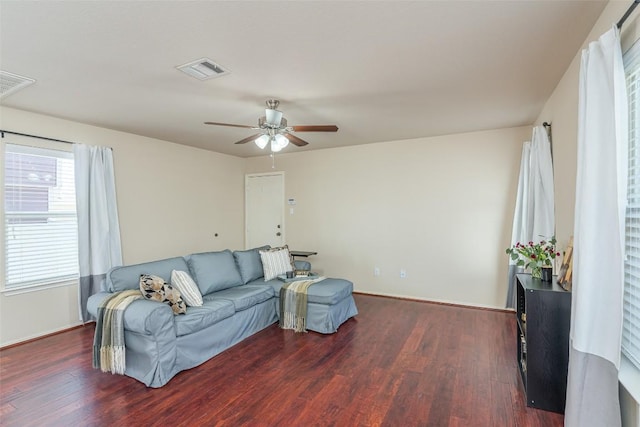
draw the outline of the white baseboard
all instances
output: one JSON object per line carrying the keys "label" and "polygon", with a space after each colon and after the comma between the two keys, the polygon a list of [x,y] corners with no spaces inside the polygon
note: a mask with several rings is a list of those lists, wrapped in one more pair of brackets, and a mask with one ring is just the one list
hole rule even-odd
{"label": "white baseboard", "polygon": [[420,297],[406,295],[387,293],[381,293],[366,291],[362,291],[354,288],[354,293],[358,293],[368,295],[380,296],[387,297],[410,300],[429,302],[464,307],[486,309],[504,311],[515,311],[504,307],[499,307],[487,305],[466,303],[462,303],[458,301],[453,301],[437,299],[431,299]]}
{"label": "white baseboard", "polygon": [[0,345],[0,349],[18,344],[24,343],[30,341],[52,335],[69,330],[70,330],[83,325],[82,321],[71,325],[45,331],[32,335],[24,337],[14,340],[6,342],[2,342]]}

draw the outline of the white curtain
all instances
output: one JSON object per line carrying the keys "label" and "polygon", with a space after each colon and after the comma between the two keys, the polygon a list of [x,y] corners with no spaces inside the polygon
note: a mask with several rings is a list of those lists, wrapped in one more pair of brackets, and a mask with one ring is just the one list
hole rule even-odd
{"label": "white curtain", "polygon": [[530,169],[531,147],[531,142],[525,142],[522,149],[522,153],[515,211],[512,230],[512,244],[519,242],[529,241],[530,233],[528,230],[529,207],[530,181]]}
{"label": "white curtain", "polygon": [[115,184],[112,153],[111,148],[74,144],[74,153],[78,227],[79,269],[80,273],[79,290],[80,319],[84,322],[92,319],[86,309],[87,299],[100,290],[101,283],[110,268],[122,264],[122,259],[119,226],[117,211]]}
{"label": "white curtain", "polygon": [[[520,172],[512,230],[511,245],[521,242],[538,241],[551,238],[555,234],[554,207],[553,168],[550,143],[546,130],[543,126],[535,126],[533,130],[532,141],[523,144]],[[515,274],[523,270],[515,265],[515,261],[509,260],[508,287],[506,308],[515,308]]]}
{"label": "white curtain", "polygon": [[579,117],[575,214],[570,349],[565,426],[621,426],[621,420],[618,396],[618,379],[623,311],[625,222],[628,144],[627,101],[624,70],[618,30],[615,26],[582,52],[579,93]]}
{"label": "white curtain", "polygon": [[547,240],[554,236],[555,232],[554,209],[554,194],[553,167],[550,143],[546,129],[542,126],[537,126],[533,128],[533,134],[531,144],[529,205],[528,210],[529,218],[527,222],[527,230],[530,235],[530,240],[536,242],[543,240]]}
{"label": "white curtain", "polygon": [[[527,229],[528,216],[530,155],[531,143],[527,141],[523,144],[518,185],[516,203],[512,228],[511,246],[518,242],[524,242],[529,240],[529,236]],[[506,304],[506,308],[515,308],[515,275],[523,269],[516,266],[516,261],[509,259],[508,280],[508,290]]]}

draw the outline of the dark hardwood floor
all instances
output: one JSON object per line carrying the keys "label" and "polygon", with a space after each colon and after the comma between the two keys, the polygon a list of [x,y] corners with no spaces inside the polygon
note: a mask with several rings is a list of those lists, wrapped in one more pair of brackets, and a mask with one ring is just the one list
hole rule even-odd
{"label": "dark hardwood floor", "polygon": [[515,342],[515,315],[508,313],[362,295],[355,295],[360,314],[342,325],[336,335],[296,334],[273,325],[196,368],[180,373],[161,389],[151,389],[128,377],[105,374],[91,368],[93,325],[87,326],[0,351],[0,426],[142,426],[165,425],[188,426],[484,426],[563,426],[562,415],[526,407],[517,369]]}

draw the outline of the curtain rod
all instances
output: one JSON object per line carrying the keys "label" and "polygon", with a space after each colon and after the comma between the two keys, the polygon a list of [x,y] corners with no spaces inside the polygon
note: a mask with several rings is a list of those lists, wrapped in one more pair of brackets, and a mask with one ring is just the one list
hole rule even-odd
{"label": "curtain rod", "polygon": [[75,144],[77,143],[73,142],[57,139],[45,137],[34,135],[16,132],[4,130],[0,130],[1,137],[4,138],[4,133],[15,135],[34,138],[39,139],[58,142],[69,144]]}
{"label": "curtain rod", "polygon": [[544,121],[542,125],[545,129],[547,132],[548,137],[550,145],[550,149],[552,160],[553,163],[553,149],[552,130],[552,124],[549,122]]}
{"label": "curtain rod", "polygon": [[617,24],[617,28],[620,29],[624,23],[638,5],[640,2],[640,0],[634,0],[632,4],[631,5],[620,19]]}
{"label": "curtain rod", "polygon": [[542,125],[545,129],[546,130],[549,137],[550,142],[551,140],[552,128],[552,124],[549,122],[544,121]]}

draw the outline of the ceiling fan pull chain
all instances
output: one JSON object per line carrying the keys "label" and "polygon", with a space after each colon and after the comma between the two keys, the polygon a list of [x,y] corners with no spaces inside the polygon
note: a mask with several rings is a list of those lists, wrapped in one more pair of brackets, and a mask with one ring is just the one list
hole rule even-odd
{"label": "ceiling fan pull chain", "polygon": [[275,169],[275,154],[272,152],[270,155],[270,156],[272,160],[272,169]]}

